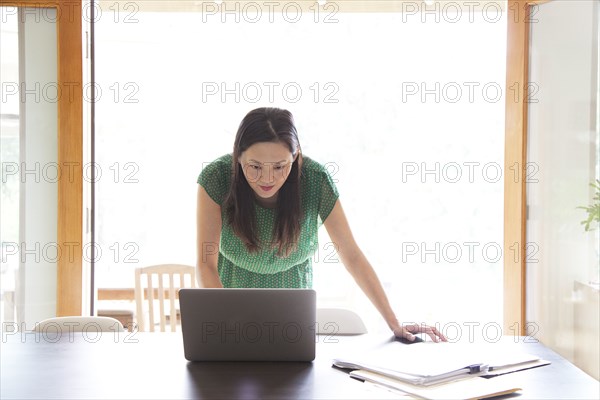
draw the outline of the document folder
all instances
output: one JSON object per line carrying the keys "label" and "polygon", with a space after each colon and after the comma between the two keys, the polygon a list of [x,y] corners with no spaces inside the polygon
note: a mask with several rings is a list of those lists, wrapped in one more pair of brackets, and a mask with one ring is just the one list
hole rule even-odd
{"label": "document folder", "polygon": [[462,379],[440,384],[429,386],[414,385],[407,383],[382,375],[369,371],[358,370],[350,372],[350,376],[359,380],[371,382],[380,386],[424,399],[435,400],[464,400],[481,399],[513,393],[522,389],[519,386],[514,384],[514,380],[508,380],[503,377],[491,379],[486,379],[475,377]]}
{"label": "document folder", "polygon": [[348,357],[333,359],[333,365],[343,369],[367,371],[399,381],[419,386],[429,386],[470,377],[498,375],[549,364],[549,362],[542,360],[537,356],[508,350],[504,347],[485,346],[444,343],[429,343],[425,342],[408,346],[404,345],[386,347],[386,352],[374,352],[364,355],[355,355]]}

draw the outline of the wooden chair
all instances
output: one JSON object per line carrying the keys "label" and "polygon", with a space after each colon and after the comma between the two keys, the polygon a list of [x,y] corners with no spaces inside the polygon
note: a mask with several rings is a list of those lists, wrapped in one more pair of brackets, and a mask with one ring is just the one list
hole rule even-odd
{"label": "wooden chair", "polygon": [[[165,302],[168,301],[169,305],[169,322],[172,332],[176,331],[178,308],[175,303],[178,303],[178,289],[186,287],[196,287],[196,277],[195,279],[196,268],[192,266],[177,264],[164,264],[139,268],[135,269],[135,285],[136,317],[139,331],[155,332],[155,318],[156,306],[155,302],[158,302],[158,308],[160,331],[165,333],[167,320],[167,315],[165,311]],[[149,324],[148,329],[146,329],[144,307],[146,301],[148,306]]]}

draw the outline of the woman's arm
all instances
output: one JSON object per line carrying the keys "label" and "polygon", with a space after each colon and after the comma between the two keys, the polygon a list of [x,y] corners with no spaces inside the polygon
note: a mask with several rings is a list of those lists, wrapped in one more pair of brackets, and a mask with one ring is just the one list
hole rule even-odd
{"label": "woman's arm", "polygon": [[210,197],[202,186],[198,184],[197,205],[197,280],[200,287],[207,288],[222,288],[223,286],[218,273],[218,258],[221,229],[221,207],[213,200]]}
{"label": "woman's arm", "polygon": [[356,243],[354,239],[339,199],[338,198],[333,209],[324,222],[325,227],[337,250],[344,265],[360,287],[383,317],[396,336],[403,337],[414,341],[414,333],[425,332],[435,341],[447,339],[433,327],[415,324],[406,326],[401,325],[391,307],[381,284],[374,270]]}

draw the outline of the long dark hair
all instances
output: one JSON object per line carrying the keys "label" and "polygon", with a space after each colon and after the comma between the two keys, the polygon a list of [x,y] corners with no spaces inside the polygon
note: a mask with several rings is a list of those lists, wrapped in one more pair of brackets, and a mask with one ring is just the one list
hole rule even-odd
{"label": "long dark hair", "polygon": [[271,248],[278,247],[277,255],[281,257],[287,255],[296,250],[300,234],[301,214],[300,180],[302,160],[301,151],[297,133],[292,114],[287,110],[276,108],[259,108],[249,112],[242,121],[237,132],[234,145],[232,163],[233,172],[230,189],[224,204],[228,220],[237,236],[241,238],[250,252],[256,252],[264,246],[258,237],[254,204],[254,193],[247,181],[242,168],[238,161],[242,153],[255,143],[264,142],[277,142],[285,145],[295,158],[286,181],[280,189],[277,198],[275,223],[272,230]]}

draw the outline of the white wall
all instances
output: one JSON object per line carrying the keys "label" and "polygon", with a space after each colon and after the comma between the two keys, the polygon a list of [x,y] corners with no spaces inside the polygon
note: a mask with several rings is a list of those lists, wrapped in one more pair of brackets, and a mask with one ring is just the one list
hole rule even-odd
{"label": "white wall", "polygon": [[[582,352],[598,366],[598,328],[581,343],[576,340],[581,332],[575,331],[575,326],[590,326],[576,321],[575,308],[583,298],[576,288],[576,282],[587,284],[596,277],[598,232],[585,232],[580,222],[586,218],[585,212],[577,207],[592,204],[589,182],[597,178],[597,159],[598,27],[598,1],[569,1],[559,0],[539,5],[531,23],[530,70],[530,81],[536,92],[532,95],[529,110],[528,158],[530,171],[536,171],[527,184],[528,208],[527,240],[529,247],[527,270],[527,318],[529,326],[539,340],[579,366],[586,364],[574,356]],[[580,312],[576,318],[586,318]],[[600,312],[595,305],[596,316]]]}

